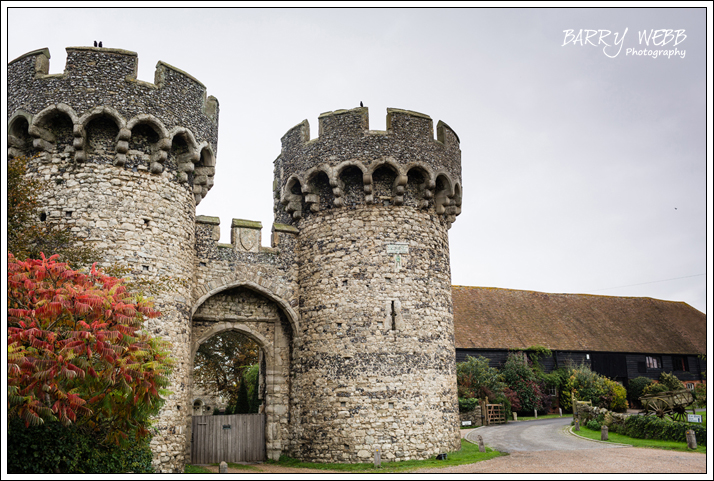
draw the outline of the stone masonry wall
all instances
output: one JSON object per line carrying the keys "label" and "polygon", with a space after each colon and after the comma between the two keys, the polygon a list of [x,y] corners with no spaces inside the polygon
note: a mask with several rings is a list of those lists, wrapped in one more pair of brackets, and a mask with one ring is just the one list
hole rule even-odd
{"label": "stone masonry wall", "polygon": [[[301,288],[300,304],[302,348],[293,361],[294,396],[291,408],[294,428],[290,455],[304,460],[326,462],[370,462],[375,448],[381,448],[383,460],[423,459],[438,453],[460,449],[458,426],[454,340],[447,233],[445,223],[432,214],[409,207],[362,206],[354,209],[339,209],[300,221],[299,265]],[[401,260],[389,252],[389,245],[403,244]]]}
{"label": "stone masonry wall", "polygon": [[297,272],[293,253],[297,240],[297,228],[274,224],[270,248],[261,247],[261,223],[234,219],[231,224],[231,244],[220,244],[220,220],[214,217],[198,216],[196,224],[196,263],[193,295],[192,350],[193,354],[201,343],[214,335],[227,330],[235,330],[249,336],[259,344],[263,355],[265,368],[262,373],[264,407],[266,415],[266,452],[270,459],[277,459],[286,452],[289,435],[289,401],[291,394],[290,373],[292,352],[295,345],[294,335],[299,325],[298,313],[293,309],[298,305],[297,284]]}
{"label": "stone masonry wall", "polygon": [[[103,266],[118,263],[132,268],[131,276],[148,279],[170,276],[190,280],[193,275],[193,223],[195,207],[193,195],[169,179],[169,173],[155,175],[145,171],[135,172],[117,168],[111,165],[77,164],[54,151],[49,158],[36,158],[29,163],[30,174],[47,181],[47,185],[55,188],[42,191],[38,199],[48,222],[66,227],[79,237],[105,252]],[[172,354],[177,364],[168,389],[172,391],[159,415],[156,426],[160,434],[153,437],[152,442],[156,466],[161,471],[183,470],[184,461],[185,419],[192,411],[188,400],[189,354],[190,287],[177,285],[171,291],[155,296],[155,306],[162,314],[160,318],[147,320],[146,327],[151,334],[163,337],[173,343]]]}
{"label": "stone masonry wall", "polygon": [[204,86],[184,72],[162,63],[157,68],[156,85],[136,80],[137,54],[121,50],[77,47],[69,48],[65,73],[48,76],[49,53],[46,49],[28,53],[8,65],[8,142],[10,155],[36,155],[28,163],[28,175],[47,182],[40,194],[40,219],[69,229],[79,238],[104,251],[103,266],[118,263],[131,268],[130,276],[151,280],[169,276],[187,281],[155,296],[155,305],[162,315],[145,323],[150,334],[170,340],[176,364],[168,387],[171,391],[154,425],[158,432],[151,440],[155,468],[160,472],[182,472],[186,461],[187,425],[192,413],[190,394],[191,363],[190,326],[192,286],[195,264],[195,207],[212,185],[217,136],[218,106],[216,99],[207,98]]}

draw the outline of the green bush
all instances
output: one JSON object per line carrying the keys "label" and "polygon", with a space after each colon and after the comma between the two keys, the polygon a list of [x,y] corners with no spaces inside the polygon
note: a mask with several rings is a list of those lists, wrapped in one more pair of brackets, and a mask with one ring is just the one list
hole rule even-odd
{"label": "green bush", "polygon": [[459,408],[459,412],[468,412],[473,411],[477,407],[479,403],[477,398],[458,398]]}
{"label": "green bush", "polygon": [[105,436],[91,436],[74,425],[64,426],[58,422],[48,422],[42,425],[27,428],[18,417],[9,421],[7,450],[8,472],[13,474],[62,473],[153,473],[152,454],[149,446],[150,436],[123,447],[115,445],[104,445],[97,442]]}
{"label": "green bush", "polygon": [[681,390],[685,389],[685,385],[675,376],[671,373],[661,372],[658,378],[659,383],[666,387],[670,391],[677,390]]}
{"label": "green bush", "polygon": [[686,431],[692,429],[695,433],[697,443],[701,445],[706,445],[706,427],[702,425],[696,425],[680,422],[673,422],[661,419],[654,416],[646,416],[634,415],[627,418],[623,429],[621,433],[631,437],[643,439],[657,439],[669,441],[686,442]]}
{"label": "green bush", "polygon": [[620,412],[626,411],[629,406],[627,400],[627,391],[621,384],[606,377],[601,377],[607,391],[606,396],[602,398],[603,407],[611,411]]}
{"label": "green bush", "polygon": [[457,369],[458,397],[467,398],[493,398],[503,391],[505,385],[501,382],[498,369],[489,367],[489,360],[481,356],[475,357],[467,356],[466,361],[456,365]]}
{"label": "green bush", "polygon": [[571,396],[574,391],[578,401],[591,401],[593,406],[597,406],[601,407],[603,397],[607,395],[607,388],[601,380],[601,376],[593,372],[588,365],[583,364],[569,369],[569,373],[566,381],[560,393],[560,403],[563,408],[568,410],[572,410]]}
{"label": "green bush", "polygon": [[532,363],[525,358],[523,354],[519,353],[510,353],[501,370],[501,376],[506,385],[516,393],[522,412],[531,413],[535,410],[543,411],[545,394],[543,385],[539,383],[536,375],[531,367]]}
{"label": "green bush", "polygon": [[661,372],[658,378],[658,382],[650,385],[643,389],[642,396],[647,395],[656,394],[667,391],[680,390],[686,389],[684,385],[677,377],[670,373]]}
{"label": "green bush", "polygon": [[597,431],[601,430],[601,426],[602,426],[596,419],[592,419],[586,423],[586,427],[593,430]]}
{"label": "green bush", "polygon": [[706,388],[706,383],[700,383],[695,386],[694,394],[696,400],[695,407],[700,408],[706,408],[707,393]]}
{"label": "green bush", "polygon": [[643,390],[653,383],[653,380],[643,376],[640,376],[631,380],[630,379],[627,389],[627,396],[629,401],[631,405],[635,405],[641,406],[639,399],[643,394]]}

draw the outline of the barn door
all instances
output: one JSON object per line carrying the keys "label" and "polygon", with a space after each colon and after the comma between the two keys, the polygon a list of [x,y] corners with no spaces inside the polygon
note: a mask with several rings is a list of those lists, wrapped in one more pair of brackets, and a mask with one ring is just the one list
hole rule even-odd
{"label": "barn door", "polygon": [[191,464],[208,464],[225,462],[248,462],[265,460],[265,414],[239,414],[235,415],[193,416],[192,424]]}

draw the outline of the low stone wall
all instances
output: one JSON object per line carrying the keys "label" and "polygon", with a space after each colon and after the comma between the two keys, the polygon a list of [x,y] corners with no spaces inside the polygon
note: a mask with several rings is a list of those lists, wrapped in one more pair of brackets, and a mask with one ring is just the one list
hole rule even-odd
{"label": "low stone wall", "polygon": [[609,429],[613,424],[624,425],[625,420],[630,416],[630,414],[613,412],[603,408],[595,407],[582,403],[578,403],[577,415],[580,419],[581,425],[585,425],[589,421],[601,415],[605,416],[602,424],[607,425]]}
{"label": "low stone wall", "polygon": [[477,406],[474,410],[467,412],[459,412],[460,420],[460,425],[462,425],[463,421],[471,421],[471,427],[477,427],[482,426],[482,411],[480,406]]}

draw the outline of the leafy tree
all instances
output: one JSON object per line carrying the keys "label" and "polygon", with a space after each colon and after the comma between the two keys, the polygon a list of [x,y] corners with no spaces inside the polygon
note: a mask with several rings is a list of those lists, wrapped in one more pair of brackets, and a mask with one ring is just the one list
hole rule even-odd
{"label": "leafy tree", "polygon": [[259,364],[256,363],[246,370],[244,375],[244,379],[247,383],[248,392],[249,408],[249,413],[258,413],[260,405],[259,396]]}
{"label": "leafy tree", "polygon": [[229,400],[229,405],[235,405],[237,401],[239,388],[245,371],[258,361],[259,346],[249,338],[235,331],[225,331],[214,336],[199,346],[194,360],[194,383],[209,392],[214,392],[225,395]]}
{"label": "leafy tree", "polygon": [[10,157],[7,163],[7,192],[8,210],[7,231],[8,251],[13,253],[16,259],[22,260],[29,259],[39,259],[42,253],[58,254],[63,261],[79,267],[88,266],[102,258],[100,251],[89,245],[81,243],[70,231],[51,225],[47,222],[41,221],[39,209],[38,192],[49,187],[46,182],[26,176],[28,158],[24,157]]}
{"label": "leafy tree", "polygon": [[466,361],[457,364],[457,374],[458,396],[462,398],[484,398],[488,397],[492,399],[505,388],[505,384],[501,381],[498,369],[489,367],[489,360],[481,356],[475,357],[467,356]]}
{"label": "leafy tree", "polygon": [[249,402],[248,397],[248,392],[245,377],[240,382],[235,405],[234,410],[234,414],[246,414],[250,412]]}
{"label": "leafy tree", "polygon": [[522,411],[531,412],[535,410],[543,410],[544,406],[544,399],[545,395],[543,386],[537,382],[537,378],[530,365],[530,361],[522,353],[510,353],[501,370],[501,375],[503,380],[510,389],[514,391],[518,398],[520,406]]}
{"label": "leafy tree", "polygon": [[[8,200],[8,251],[13,253],[16,259],[39,259],[43,253],[58,254],[60,260],[75,268],[89,267],[95,262],[100,262],[104,257],[104,252],[74,235],[71,231],[40,219],[38,193],[51,187],[47,182],[26,175],[28,158],[24,157],[10,157],[7,162],[8,168],[7,196]],[[104,268],[105,274],[119,278],[131,276],[123,281],[127,291],[155,295],[172,290],[179,286],[188,287],[188,279],[166,275],[145,277],[142,272],[124,264],[115,263]]]}
{"label": "leafy tree", "polygon": [[127,292],[122,280],[107,276],[93,266],[89,274],[70,269],[67,264],[57,262],[57,255],[48,258],[20,260],[8,253],[8,418],[20,417],[27,427],[40,425],[48,421],[59,421],[65,425],[75,424],[90,433],[103,437],[103,441],[117,443],[131,436],[138,438],[148,435],[149,417],[158,413],[163,401],[172,363],[168,353],[168,344],[141,331],[144,319],[157,317],[161,314],[153,309],[150,301],[141,297],[131,298]]}

